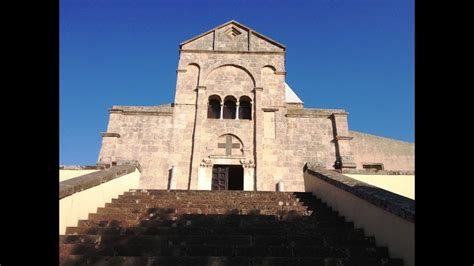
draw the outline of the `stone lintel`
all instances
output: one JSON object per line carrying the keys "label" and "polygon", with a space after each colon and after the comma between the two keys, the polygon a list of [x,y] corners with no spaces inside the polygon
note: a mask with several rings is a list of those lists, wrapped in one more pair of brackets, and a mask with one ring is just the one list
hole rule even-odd
{"label": "stone lintel", "polygon": [[102,132],[101,135],[103,137],[115,137],[120,138],[120,134],[118,133],[106,132]]}
{"label": "stone lintel", "polygon": [[232,51],[212,50],[197,50],[188,49],[184,50],[180,50],[180,52],[187,53],[201,53],[220,54],[259,54],[263,55],[274,54],[281,54],[283,55],[287,52],[285,51]]}
{"label": "stone lintel", "polygon": [[272,107],[270,108],[261,108],[262,111],[267,112],[275,112],[279,110],[279,108]]}

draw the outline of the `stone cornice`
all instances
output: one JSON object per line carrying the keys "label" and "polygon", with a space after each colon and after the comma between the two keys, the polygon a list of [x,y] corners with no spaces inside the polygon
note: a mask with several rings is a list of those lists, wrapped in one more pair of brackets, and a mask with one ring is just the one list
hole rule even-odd
{"label": "stone cornice", "polygon": [[313,117],[320,118],[329,118],[335,113],[344,113],[344,110],[340,109],[319,109],[306,108],[302,109],[288,109],[286,116],[286,117],[295,118],[309,118]]}
{"label": "stone cornice", "polygon": [[103,137],[115,137],[120,138],[120,134],[118,133],[106,132],[102,132],[101,135]]}
{"label": "stone cornice", "polygon": [[415,201],[411,199],[371,185],[341,174],[335,171],[312,165],[311,163],[307,163],[304,168],[304,171],[340,189],[347,191],[355,196],[365,200],[376,206],[413,223],[415,222]]}
{"label": "stone cornice", "polygon": [[177,68],[176,73],[184,73],[188,71],[185,69],[178,69]]}
{"label": "stone cornice", "polygon": [[263,91],[263,87],[255,87],[254,90],[254,92],[258,92],[256,91],[262,92]]}
{"label": "stone cornice", "polygon": [[194,50],[188,49],[184,50],[180,50],[180,52],[187,53],[201,53],[220,54],[253,54],[268,55],[272,55],[279,54],[283,55],[287,52],[283,51],[230,51],[210,50]]}
{"label": "stone cornice", "polygon": [[173,107],[170,105],[163,105],[161,106],[115,106],[110,109],[109,108],[109,113],[116,113],[124,115],[138,115],[161,116],[172,116],[173,112]]}
{"label": "stone cornice", "polygon": [[136,111],[123,111],[122,114],[125,115],[141,115],[158,116],[172,116],[173,113],[171,112],[160,112]]}
{"label": "stone cornice", "polygon": [[342,169],[342,173],[345,174],[367,175],[415,175],[415,171],[406,171],[386,170],[380,170],[360,169]]}
{"label": "stone cornice", "polygon": [[275,71],[274,74],[277,75],[286,75],[286,71]]}
{"label": "stone cornice", "polygon": [[336,112],[332,114],[335,118],[336,116],[339,117],[343,117],[348,115],[350,113],[346,112]]}

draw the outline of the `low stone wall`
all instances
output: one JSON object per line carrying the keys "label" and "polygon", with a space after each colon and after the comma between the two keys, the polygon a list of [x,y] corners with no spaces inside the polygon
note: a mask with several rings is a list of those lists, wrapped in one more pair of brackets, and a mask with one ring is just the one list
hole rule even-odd
{"label": "low stone wall", "polygon": [[60,220],[59,233],[64,234],[67,226],[77,226],[78,219],[87,219],[89,213],[96,212],[98,207],[104,207],[106,202],[110,202],[112,198],[116,198],[125,191],[138,188],[139,185],[140,173],[136,165],[120,165],[118,166],[113,166],[108,169],[95,172],[60,182],[60,191],[59,195],[60,205]]}
{"label": "low stone wall", "polygon": [[375,236],[378,246],[388,246],[389,253],[392,258],[403,258],[405,266],[414,266],[414,235],[415,219],[414,200],[387,191],[343,175],[335,171],[314,166],[308,163],[304,169],[305,192],[311,192],[337,211],[349,221],[352,221],[356,227],[363,228],[366,234]]}

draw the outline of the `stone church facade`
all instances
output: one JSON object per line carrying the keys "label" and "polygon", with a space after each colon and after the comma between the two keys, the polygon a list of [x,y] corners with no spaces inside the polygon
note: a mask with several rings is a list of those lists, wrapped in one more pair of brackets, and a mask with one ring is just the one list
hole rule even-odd
{"label": "stone church facade", "polygon": [[109,110],[110,114],[107,132],[102,133],[102,144],[97,165],[111,165],[131,161],[138,161],[142,169],[140,188],[209,190],[214,189],[233,189],[275,191],[278,184],[283,184],[285,191],[304,191],[303,168],[306,162],[313,162],[330,169],[356,169],[373,168],[387,170],[414,171],[414,144],[370,135],[349,130],[347,112],[342,109],[326,109],[304,108],[303,103],[285,81],[285,62],[286,50],[285,46],[235,21],[230,21],[180,44],[180,54],[177,72],[176,92],[174,103],[160,106],[114,106]]}

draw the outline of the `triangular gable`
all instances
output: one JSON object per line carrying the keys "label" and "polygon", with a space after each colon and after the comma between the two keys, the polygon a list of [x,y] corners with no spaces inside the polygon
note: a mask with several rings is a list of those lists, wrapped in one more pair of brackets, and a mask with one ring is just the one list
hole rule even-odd
{"label": "triangular gable", "polygon": [[[247,32],[251,32],[252,43],[255,43],[257,45],[251,44],[258,49],[260,46],[267,47],[271,45],[275,46],[279,48],[278,50],[285,51],[286,47],[282,44],[277,42],[266,36],[234,20],[232,20],[194,37],[181,43],[180,44],[180,49],[183,49],[183,46],[187,45],[186,49],[190,49],[188,47],[191,47],[191,49],[209,50],[209,44],[213,45],[212,44],[213,32],[232,24],[237,28],[240,28]],[[198,43],[194,45],[190,45],[191,42],[196,42]],[[263,42],[267,42],[269,44],[264,44]],[[229,34],[233,34],[230,31]]]}

